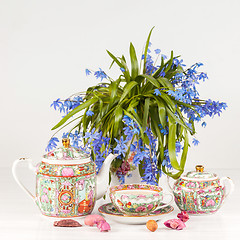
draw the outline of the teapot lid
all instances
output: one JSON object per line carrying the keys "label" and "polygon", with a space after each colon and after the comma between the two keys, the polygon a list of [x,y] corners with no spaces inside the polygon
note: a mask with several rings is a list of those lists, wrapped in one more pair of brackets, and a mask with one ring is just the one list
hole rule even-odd
{"label": "teapot lid", "polygon": [[66,138],[63,138],[62,141],[63,146],[53,150],[44,155],[42,161],[51,164],[70,164],[68,163],[77,164],[81,164],[86,163],[91,161],[90,156],[90,155],[84,152],[84,151],[70,146],[70,139]]}
{"label": "teapot lid", "polygon": [[196,168],[196,171],[191,171],[187,173],[180,178],[182,178],[186,180],[200,181],[199,180],[209,181],[217,179],[217,175],[214,173],[206,172],[205,173],[204,168],[202,165],[198,165],[194,168]]}

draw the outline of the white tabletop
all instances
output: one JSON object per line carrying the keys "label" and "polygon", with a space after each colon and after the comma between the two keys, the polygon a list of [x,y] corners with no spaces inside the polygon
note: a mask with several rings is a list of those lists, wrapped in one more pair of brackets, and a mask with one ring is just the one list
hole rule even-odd
{"label": "white tabletop", "polygon": [[[23,240],[59,239],[57,240],[66,239],[70,240],[79,239],[96,239],[100,240],[117,239],[159,239],[165,239],[169,240],[174,239],[219,239],[236,239],[240,234],[239,220],[240,218],[240,169],[219,169],[214,171],[220,176],[228,176],[232,178],[235,184],[235,191],[217,213],[205,216],[190,216],[190,220],[186,223],[187,227],[183,230],[179,231],[166,228],[162,223],[169,219],[175,218],[179,211],[174,202],[173,206],[175,209],[172,213],[167,215],[158,223],[159,227],[156,232],[150,232],[145,225],[130,225],[120,224],[112,221],[108,221],[112,228],[110,232],[101,232],[95,227],[91,227],[85,226],[83,218],[74,219],[83,224],[82,228],[63,228],[53,227],[53,223],[55,219],[42,216],[38,208],[34,204],[32,200],[22,191],[14,181],[9,168],[0,168],[0,180],[1,184],[0,203],[0,240],[10,239]],[[22,175],[23,180],[29,185],[31,189],[34,189],[34,177],[24,171]],[[98,213],[97,207],[110,201],[101,199],[97,202],[93,213]],[[160,182],[166,190],[165,181],[163,177]]]}

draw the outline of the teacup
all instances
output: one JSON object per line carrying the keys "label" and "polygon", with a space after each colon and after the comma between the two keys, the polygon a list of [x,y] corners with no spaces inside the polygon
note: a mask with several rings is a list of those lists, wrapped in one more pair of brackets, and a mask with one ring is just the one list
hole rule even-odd
{"label": "teacup", "polygon": [[[153,211],[157,208],[161,208],[165,207],[170,204],[173,200],[173,194],[164,194],[162,188],[158,186],[151,185],[145,184],[124,184],[120,185],[114,186],[110,188],[110,198],[112,202],[117,208],[121,212],[127,215],[136,216],[143,216],[148,214]],[[171,200],[164,204],[160,206],[162,202],[164,197],[168,195],[171,196]]]}

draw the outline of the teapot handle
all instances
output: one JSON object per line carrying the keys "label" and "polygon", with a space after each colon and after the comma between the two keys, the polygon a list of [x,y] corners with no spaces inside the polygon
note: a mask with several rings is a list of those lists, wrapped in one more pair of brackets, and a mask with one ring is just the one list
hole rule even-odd
{"label": "teapot handle", "polygon": [[170,178],[171,177],[167,176],[167,182],[168,186],[173,193],[173,188],[170,183]]}
{"label": "teapot handle", "polygon": [[17,171],[16,171],[18,164],[23,162],[27,162],[28,164],[29,169],[32,169],[30,170],[35,171],[35,169],[32,163],[32,160],[27,158],[21,158],[16,160],[15,160],[12,167],[12,173],[15,180],[20,187],[35,201],[36,197],[25,187],[19,179],[17,175]]}
{"label": "teapot handle", "polygon": [[[223,177],[221,178],[220,179],[220,185],[224,187],[224,194],[225,192],[224,200],[233,192],[235,187],[233,181],[228,177]],[[227,193],[226,188],[226,184],[225,185],[226,180],[229,184],[229,187],[227,187],[227,189],[229,189]],[[230,189],[228,188],[230,187]]]}

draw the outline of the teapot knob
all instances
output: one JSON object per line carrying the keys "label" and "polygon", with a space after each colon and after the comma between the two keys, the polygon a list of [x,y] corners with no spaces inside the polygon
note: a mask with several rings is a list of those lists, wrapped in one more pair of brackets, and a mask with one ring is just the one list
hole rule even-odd
{"label": "teapot knob", "polygon": [[62,141],[62,143],[65,148],[69,148],[70,146],[70,139],[68,138],[63,138]]}
{"label": "teapot knob", "polygon": [[196,172],[203,172],[204,171],[204,167],[201,165],[196,165],[195,169],[196,167]]}

